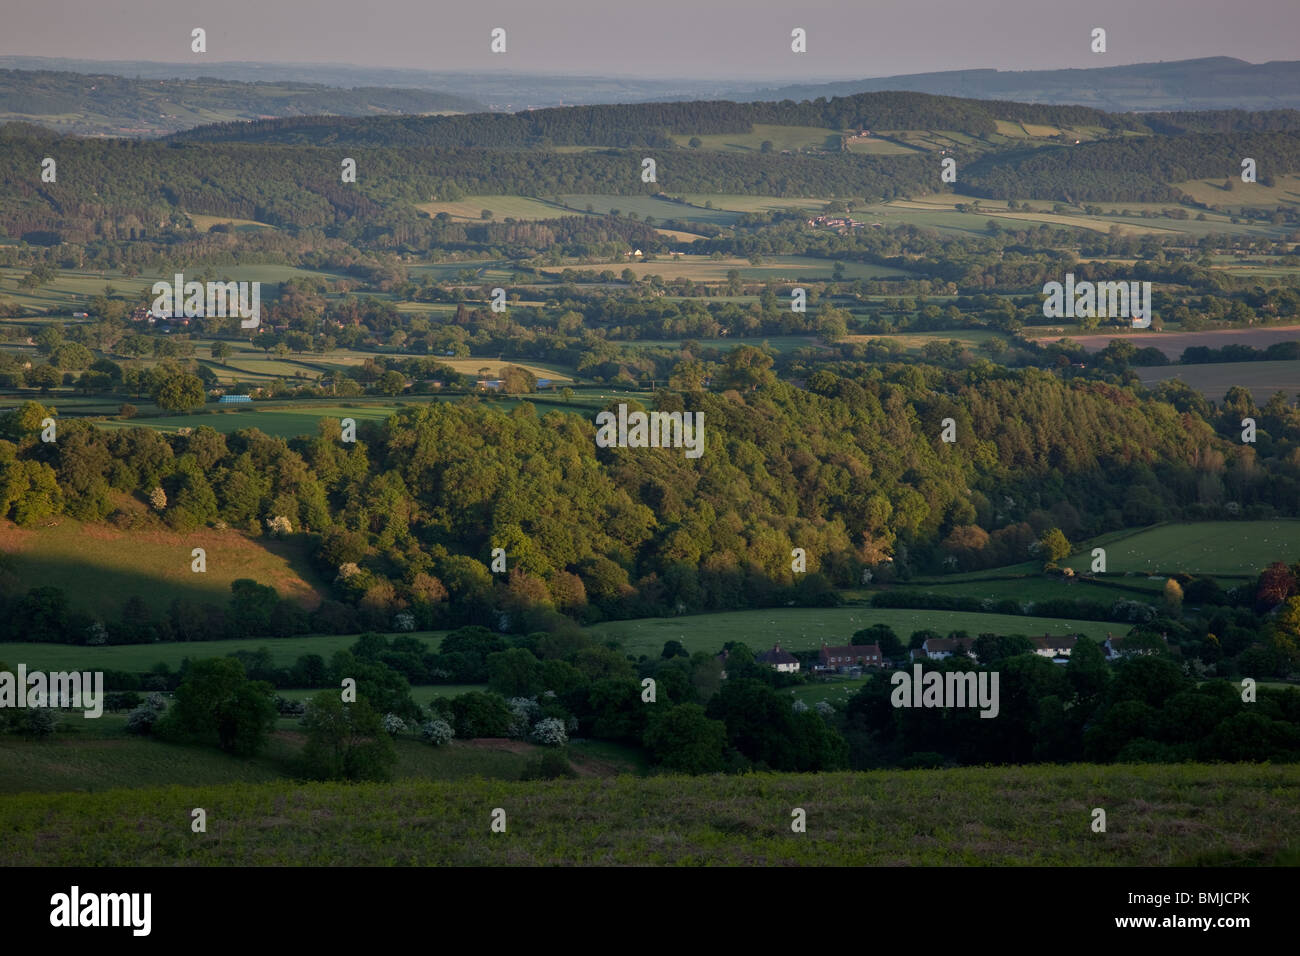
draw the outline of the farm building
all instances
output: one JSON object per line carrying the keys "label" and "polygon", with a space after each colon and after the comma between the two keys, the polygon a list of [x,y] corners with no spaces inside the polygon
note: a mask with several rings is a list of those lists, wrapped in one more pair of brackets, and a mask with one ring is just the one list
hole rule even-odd
{"label": "farm building", "polygon": [[252,397],[248,395],[225,394],[220,397],[218,404],[252,403]]}

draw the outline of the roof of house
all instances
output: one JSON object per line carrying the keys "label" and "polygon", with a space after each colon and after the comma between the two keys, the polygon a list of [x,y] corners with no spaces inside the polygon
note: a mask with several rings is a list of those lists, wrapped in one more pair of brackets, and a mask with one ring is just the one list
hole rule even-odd
{"label": "roof of house", "polygon": [[972,638],[927,638],[923,645],[924,649],[931,653],[938,652],[948,652],[965,651],[974,643]]}
{"label": "roof of house", "polygon": [[1047,635],[1040,637],[1030,637],[1031,641],[1037,649],[1047,650],[1068,649],[1073,649],[1077,641],[1077,636],[1069,635],[1056,637]]}
{"label": "roof of house", "polygon": [[797,659],[787,651],[782,650],[778,642],[772,650],[755,655],[755,660],[772,665],[798,663]]}
{"label": "roof of house", "polygon": [[859,657],[882,658],[882,653],[878,645],[864,645],[828,646],[824,644],[819,652],[822,659],[830,657],[844,657],[855,658]]}

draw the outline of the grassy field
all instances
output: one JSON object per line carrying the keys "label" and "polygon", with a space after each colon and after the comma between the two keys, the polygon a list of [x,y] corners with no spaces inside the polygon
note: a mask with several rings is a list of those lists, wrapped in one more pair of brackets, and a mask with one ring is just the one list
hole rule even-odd
{"label": "grassy field", "polygon": [[674,202],[645,195],[566,194],[558,198],[567,207],[569,215],[590,210],[593,214],[606,215],[616,208],[624,215],[634,213],[641,218],[652,217],[659,223],[669,220],[679,220],[723,226],[730,226],[740,218],[740,214],[720,207],[711,210],[698,206]]}
{"label": "grassy field", "polygon": [[619,639],[628,655],[658,657],[666,640],[678,639],[689,652],[702,651],[718,653],[726,641],[743,641],[754,650],[768,649],[778,640],[783,648],[794,651],[816,649],[824,642],[844,645],[856,630],[879,624],[889,625],[905,642],[914,630],[929,628],[945,635],[953,630],[965,630],[972,636],[987,632],[1030,635],[1083,633],[1101,641],[1118,627],[1113,623],[1008,615],[943,611],[850,607],[821,609],[770,609],[719,613],[668,618],[650,618],[606,623],[589,629],[595,634]]}
{"label": "grassy field", "polygon": [[[677,256],[660,256],[651,261],[584,264],[571,264],[541,270],[546,274],[558,277],[565,269],[581,272],[600,272],[609,270],[620,276],[624,269],[630,269],[639,278],[655,274],[667,279],[686,278],[699,282],[718,282],[726,280],[729,270],[737,270],[743,280],[762,281],[829,280],[832,276],[835,264],[832,260],[790,255],[765,257],[760,265],[753,265],[746,259],[730,257],[715,260],[709,256],[684,253]],[[845,261],[844,274],[846,280],[912,276],[908,270],[872,264]]]}
{"label": "grassy field", "polygon": [[[0,521],[0,552],[4,552],[10,583],[21,593],[32,587],[51,586],[63,589],[72,606],[103,618],[119,619],[125,598],[138,594],[156,612],[164,611],[176,597],[227,605],[232,580],[248,577],[275,588],[282,598],[292,599],[313,608],[321,601],[303,541],[253,538],[234,530],[203,529],[179,534],[161,526],[147,530],[124,531],[107,524],[84,524],[63,516],[54,527],[23,529],[7,521]],[[206,574],[191,571],[191,552],[195,548],[206,549]]]}
{"label": "grassy field", "polygon": [[1206,522],[1161,525],[1117,537],[1111,536],[1088,543],[1082,552],[1061,562],[1079,571],[1089,569],[1092,563],[1091,548],[1101,544],[1106,550],[1107,572],[1143,572],[1152,574],[1193,573],[1239,575],[1257,573],[1275,560],[1291,563],[1300,558],[1300,520],[1274,521]]}
{"label": "grassy field", "polygon": [[[1014,599],[1020,602],[1060,599],[1090,600],[1110,604],[1117,600],[1152,600],[1160,598],[1163,582],[1157,583],[1131,579],[1120,582],[1127,588],[1139,588],[1147,593],[1143,595],[1103,584],[1086,581],[1047,577],[1041,574],[1041,564],[1036,564],[1027,576],[1013,580],[990,580],[986,578],[968,577],[963,580],[931,579],[923,583],[909,583],[905,588],[939,595],[998,600]],[[987,575],[1003,575],[1008,569],[982,572]]]}
{"label": "grassy field", "polygon": [[471,196],[459,201],[438,201],[416,204],[416,208],[432,216],[445,212],[454,219],[468,221],[482,221],[482,211],[486,209],[492,211],[494,221],[502,221],[508,218],[523,220],[553,219],[578,214],[573,210],[557,205],[547,200],[520,196],[480,195]]}
{"label": "grassy field", "polygon": [[[786,336],[778,336],[760,337],[730,337],[715,339],[696,338],[691,340],[698,343],[702,348],[715,348],[727,351],[745,345],[767,349],[779,354],[807,348],[824,348],[817,337],[796,335]],[[644,339],[627,342],[630,347],[680,349],[685,339],[657,340]]]}
{"label": "grassy field", "polygon": [[995,331],[984,329],[965,329],[951,331],[878,334],[852,334],[841,337],[837,342],[846,343],[865,344],[873,340],[891,340],[909,351],[918,351],[931,341],[947,342],[954,340],[973,350],[994,338],[1006,339],[1005,335]]}
{"label": "grassy field", "polygon": [[[264,752],[253,758],[237,758],[210,747],[162,742],[125,733],[125,715],[106,714],[95,721],[71,715],[61,718],[60,731],[53,739],[37,741],[7,736],[0,738],[0,794],[85,792],[179,785],[198,786],[292,780],[300,774],[296,762],[305,739],[298,718],[281,718]],[[503,739],[458,740],[440,748],[425,744],[413,730],[394,739],[399,757],[393,773],[396,780],[455,780],[473,777],[517,781],[527,765],[543,748],[526,742]],[[586,776],[642,773],[646,767],[644,755],[637,749],[601,741],[573,741],[569,746],[570,759],[580,773]]]}
{"label": "grassy field", "polygon": [[[405,781],[381,785],[253,783],[84,794],[30,794],[0,798],[0,865],[237,865],[1004,865],[1155,866],[1211,864],[1295,865],[1300,859],[1300,766],[1202,765],[1167,766],[1053,766],[853,773],[591,779],[521,783],[497,780]],[[190,832],[190,809],[207,810],[208,833]],[[1107,833],[1097,835],[1089,827],[1095,806],[1107,811]],[[791,809],[807,812],[807,833],[791,833]],[[489,832],[493,807],[506,811],[506,833]]]}
{"label": "grassy field", "polygon": [[[109,669],[143,673],[163,661],[175,670],[186,657],[192,660],[226,656],[237,651],[249,651],[265,648],[270,651],[275,666],[290,666],[303,654],[318,654],[327,661],[337,651],[347,649],[357,641],[359,635],[309,635],[284,638],[264,637],[217,641],[175,642],[91,647],[72,645],[34,643],[0,643],[0,660],[12,666],[23,663],[33,670]],[[415,632],[404,635],[421,638],[436,652],[445,632]],[[308,696],[313,692],[287,691],[286,696],[302,693]]]}
{"label": "grassy field", "polygon": [[[698,139],[702,142],[698,149],[732,151],[760,152],[763,141],[771,141],[774,151],[809,149],[839,151],[840,134],[828,128],[753,124],[751,133],[743,134],[736,133],[722,134],[699,134]],[[687,147],[693,136],[686,134],[671,137],[680,146]]]}
{"label": "grassy field", "polygon": [[1292,397],[1300,392],[1300,361],[1261,361],[1237,363],[1218,363],[1184,366],[1151,367],[1138,369],[1138,375],[1144,385],[1151,386],[1162,381],[1178,379],[1201,392],[1209,399],[1221,400],[1232,386],[1246,387],[1259,404],[1263,405],[1275,393],[1281,391]]}
{"label": "grassy field", "polygon": [[1248,184],[1240,182],[1240,169],[1233,177],[1233,189],[1223,190],[1224,179],[1196,180],[1173,184],[1178,189],[1188,194],[1193,200],[1215,206],[1229,208],[1267,207],[1274,208],[1280,205],[1300,205],[1300,175],[1293,174],[1277,176],[1273,187],[1258,183]]}

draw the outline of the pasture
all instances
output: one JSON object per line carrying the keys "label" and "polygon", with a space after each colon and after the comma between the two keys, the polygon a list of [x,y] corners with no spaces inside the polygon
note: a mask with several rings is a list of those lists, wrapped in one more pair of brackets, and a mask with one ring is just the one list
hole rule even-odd
{"label": "pasture", "polygon": [[548,200],[529,197],[497,195],[477,195],[454,201],[433,201],[416,204],[416,208],[433,217],[445,212],[455,220],[481,222],[483,209],[492,211],[492,221],[502,221],[509,218],[526,221],[549,219],[582,214],[574,209],[558,205]]}
{"label": "pasture", "polygon": [[1119,626],[1114,623],[1012,615],[947,611],[842,607],[838,608],[778,608],[608,622],[588,629],[595,637],[619,639],[622,649],[634,658],[643,655],[658,658],[667,640],[678,640],[691,653],[702,651],[717,654],[728,641],[741,641],[755,651],[770,649],[778,641],[784,649],[794,651],[818,649],[822,643],[847,644],[855,631],[877,624],[889,625],[905,644],[912,631],[929,628],[945,635],[956,630],[964,630],[974,637],[981,633],[1037,635],[1060,635],[1082,633],[1102,641]]}
{"label": "pasture", "polygon": [[[279,595],[313,609],[320,601],[316,576],[308,560],[305,541],[294,539],[253,538],[239,531],[205,528],[183,533],[173,532],[159,521],[143,516],[144,528],[123,531],[107,523],[86,524],[64,516],[53,526],[26,530],[6,520],[0,522],[0,542],[11,587],[22,593],[31,587],[52,586],[62,589],[73,607],[100,618],[118,619],[125,599],[138,594],[155,613],[165,611],[173,599],[182,598],[227,606],[231,581],[248,577],[275,588]],[[198,546],[206,550],[206,574],[191,571],[191,551]],[[120,506],[129,511],[145,512],[145,505],[124,499]]]}
{"label": "pasture", "polygon": [[[75,714],[61,714],[59,731],[53,739],[35,741],[7,736],[0,737],[0,795],[71,792],[85,794],[110,790],[176,786],[221,786],[292,780],[299,776],[297,758],[306,739],[298,718],[281,718],[264,752],[253,758],[234,757],[212,747],[166,742],[125,733],[125,715],[105,713],[100,719],[88,720]],[[539,745],[508,739],[455,740],[440,748],[426,744],[413,729],[395,739],[398,760],[393,770],[396,781],[446,781],[466,779],[519,780],[529,761],[543,751]],[[592,777],[642,773],[646,758],[634,748],[601,741],[574,740],[568,745],[569,758],[580,775]],[[4,813],[5,797],[0,798],[0,818]]]}
{"label": "pasture", "polygon": [[[652,261],[643,261],[585,264],[567,264],[562,267],[543,268],[543,273],[556,278],[567,268],[577,272],[602,272],[608,270],[618,275],[629,268],[639,280],[654,274],[666,279],[683,278],[698,282],[726,282],[728,271],[737,270],[744,281],[765,281],[828,280],[832,278],[835,261],[804,256],[786,255],[764,257],[759,265],[752,265],[748,259],[733,257],[715,259],[710,256],[682,253],[658,256]],[[844,261],[844,275],[847,280],[912,277],[909,270],[876,264]]]}
{"label": "pasture", "polygon": [[1274,561],[1293,563],[1300,559],[1300,520],[1272,521],[1206,522],[1158,525],[1138,532],[1104,536],[1083,546],[1083,550],[1060,563],[1080,571],[1088,571],[1092,564],[1091,548],[1105,546],[1108,574],[1131,572],[1166,575],[1180,572],[1230,576],[1253,576]]}
{"label": "pasture", "polygon": [[[759,152],[764,141],[771,142],[773,150],[780,152],[786,150],[839,150],[840,134],[828,128],[814,127],[753,124],[750,133],[698,134],[701,145],[697,148],[707,150]],[[689,134],[671,136],[678,146],[686,147],[693,137]]]}
{"label": "pasture", "polygon": [[1225,178],[1186,181],[1172,185],[1196,201],[1218,207],[1240,208],[1261,207],[1275,208],[1280,205],[1300,205],[1300,174],[1285,174],[1275,177],[1275,184],[1270,187],[1257,182],[1251,184],[1241,183],[1239,172],[1233,179],[1233,189],[1224,189]]}
{"label": "pasture", "polygon": [[[1184,866],[1212,863],[1293,865],[1300,860],[1300,765],[1200,765],[1104,766],[1080,765],[841,773],[591,778],[527,783],[478,779],[361,784],[240,783],[73,794],[27,794],[0,798],[0,863],[7,866],[234,865],[759,865]],[[510,838],[504,840],[487,827],[487,807],[507,808]],[[208,833],[194,836],[183,823],[196,805],[208,811]],[[1109,831],[1103,841],[1089,829],[1091,809],[1106,807]],[[808,807],[807,833],[790,833],[790,807]]]}
{"label": "pasture", "polygon": [[[193,660],[227,656],[237,651],[254,651],[264,648],[270,651],[274,667],[289,667],[302,655],[317,654],[327,661],[335,652],[347,649],[357,642],[358,635],[309,635],[280,638],[266,636],[233,640],[180,642],[88,647],[84,646],[36,643],[0,643],[0,660],[12,666],[22,663],[34,670],[116,670],[138,673],[148,672],[155,664],[164,663],[175,670],[186,657]],[[388,637],[407,636],[423,640],[435,652],[446,632],[429,631],[387,635]],[[284,696],[310,696],[314,691],[285,690]]]}

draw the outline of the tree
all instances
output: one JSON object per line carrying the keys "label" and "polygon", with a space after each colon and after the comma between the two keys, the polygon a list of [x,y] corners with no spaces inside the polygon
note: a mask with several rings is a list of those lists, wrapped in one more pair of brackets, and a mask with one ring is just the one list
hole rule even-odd
{"label": "tree", "polygon": [[722,772],[725,764],[724,753],[727,739],[726,726],[722,721],[709,719],[703,707],[690,702],[653,711],[643,739],[659,765],[668,770],[691,774]]}
{"label": "tree", "polygon": [[175,693],[175,703],[158,726],[159,735],[173,739],[186,737],[206,742],[215,741],[223,751],[242,756],[255,755],[263,749],[277,718],[273,688],[266,682],[248,680],[243,665],[237,658],[228,657],[206,659],[191,663]]}
{"label": "tree", "polygon": [[227,361],[233,353],[233,349],[231,345],[224,341],[214,341],[210,347],[210,353],[212,358],[220,364],[225,365]]}
{"label": "tree", "polygon": [[203,405],[205,401],[205,394],[202,381],[198,377],[188,373],[178,373],[161,377],[151,390],[151,396],[157,405],[167,411],[180,412],[190,411]]}
{"label": "tree", "polygon": [[331,688],[310,698],[302,723],[308,738],[301,757],[306,774],[316,779],[384,781],[390,779],[397,757],[395,745],[383,728],[382,717],[362,698],[353,703],[344,703],[338,690]]}
{"label": "tree", "polygon": [[377,390],[386,395],[395,396],[402,393],[406,387],[405,377],[398,371],[390,370],[383,373],[376,384]]}
{"label": "tree", "polygon": [[1068,556],[1071,552],[1071,544],[1060,529],[1053,527],[1044,532],[1039,541],[1040,546],[1049,561],[1056,562]]}
{"label": "tree", "polygon": [[1183,599],[1183,592],[1182,588],[1177,581],[1172,578],[1168,578],[1165,583],[1163,591],[1164,602],[1167,609],[1176,615],[1181,610]]}
{"label": "tree", "polygon": [[533,697],[541,691],[541,667],[535,656],[525,648],[514,648],[487,655],[488,688],[506,697]]}

